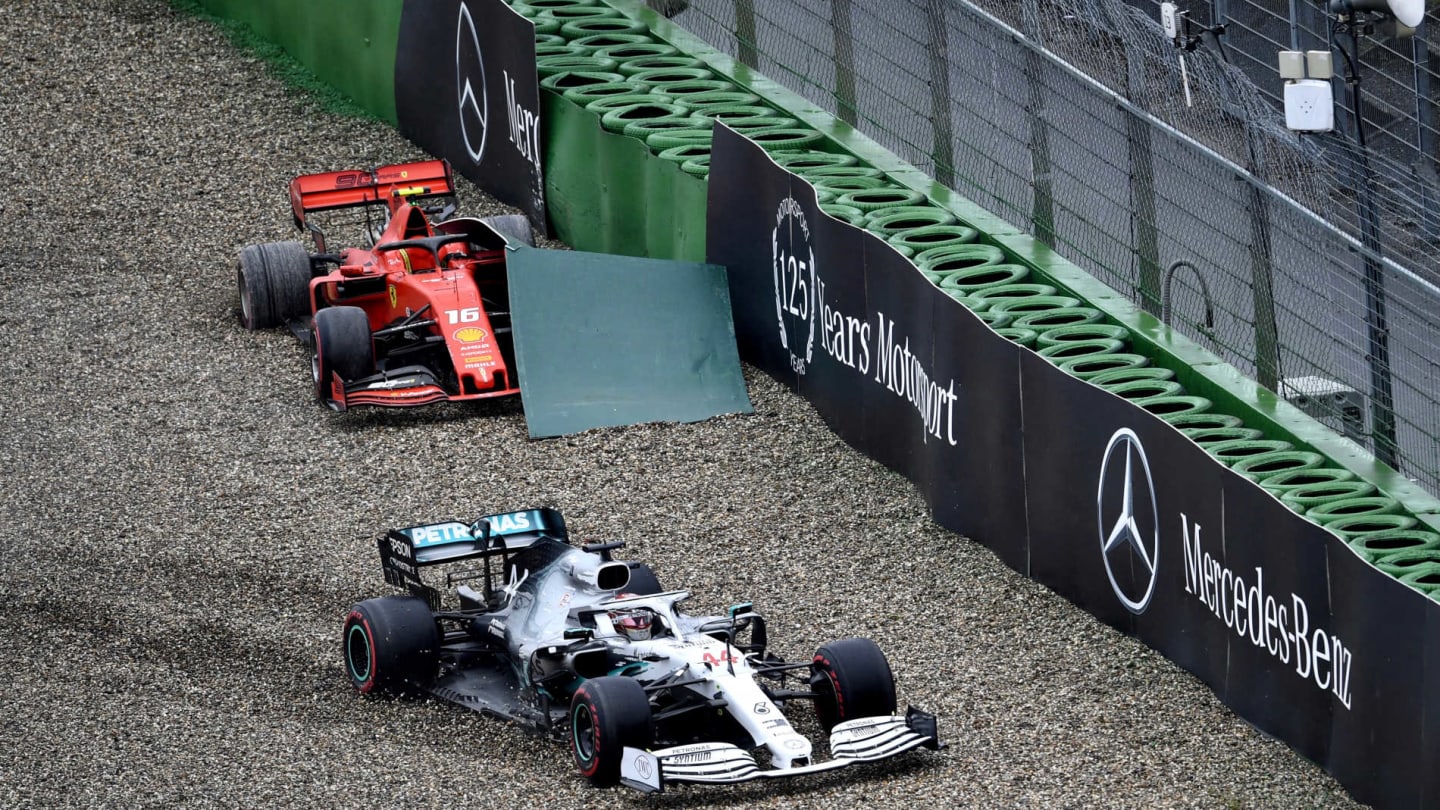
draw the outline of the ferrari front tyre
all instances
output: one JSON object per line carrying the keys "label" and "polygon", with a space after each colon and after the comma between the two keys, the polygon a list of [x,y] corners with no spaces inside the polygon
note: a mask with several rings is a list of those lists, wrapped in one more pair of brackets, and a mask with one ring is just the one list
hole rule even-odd
{"label": "ferrari front tyre", "polygon": [[362,601],[353,608],[345,620],[342,636],[345,665],[350,681],[357,691],[364,694],[383,692],[398,693],[423,685],[434,677],[438,664],[440,633],[433,614],[424,599],[407,596],[388,596]]}
{"label": "ferrari front tyre", "polygon": [[896,702],[893,674],[883,653],[875,642],[867,638],[848,638],[830,642],[820,647],[812,660],[810,684],[815,695],[814,705],[821,726],[827,733],[838,723],[863,717],[888,716],[895,712]]}
{"label": "ferrari front tyre", "polygon": [[536,246],[533,229],[527,217],[523,215],[494,215],[496,216],[482,217],[482,221],[512,244],[517,243],[530,247]]}
{"label": "ferrari front tyre", "polygon": [[317,396],[322,403],[331,401],[330,393],[333,376],[338,374],[341,379],[347,382],[374,374],[375,365],[373,343],[367,315],[361,307],[340,306],[321,309],[313,318],[312,375]]}
{"label": "ferrari front tyre", "polygon": [[247,246],[241,251],[237,263],[237,284],[240,302],[240,317],[242,325],[250,331],[278,326],[310,313],[309,286],[311,275],[310,257],[300,242],[281,242]]}
{"label": "ferrari front tyre", "polygon": [[581,775],[596,786],[615,785],[619,780],[624,747],[649,748],[654,742],[654,725],[649,702],[643,687],[633,679],[621,676],[603,676],[585,681],[575,692],[571,702],[570,717],[572,753]]}

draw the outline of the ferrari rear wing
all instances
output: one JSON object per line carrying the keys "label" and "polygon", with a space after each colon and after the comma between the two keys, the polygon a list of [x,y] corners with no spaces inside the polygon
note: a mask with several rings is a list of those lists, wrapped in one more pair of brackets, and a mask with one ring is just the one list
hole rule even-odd
{"label": "ferrari rear wing", "polygon": [[449,521],[390,530],[377,539],[383,574],[387,583],[403,588],[435,605],[440,595],[421,578],[420,569],[430,566],[491,557],[527,547],[544,536],[568,544],[568,534],[562,514],[554,509],[543,507],[534,509],[483,516],[469,525],[455,521]]}
{"label": "ferrari rear wing", "polygon": [[294,178],[289,185],[292,210],[297,227],[304,228],[306,215],[313,212],[371,205],[385,205],[392,208],[396,200],[452,195],[454,191],[453,175],[448,161],[438,159],[383,166],[370,170],[349,170],[303,175]]}

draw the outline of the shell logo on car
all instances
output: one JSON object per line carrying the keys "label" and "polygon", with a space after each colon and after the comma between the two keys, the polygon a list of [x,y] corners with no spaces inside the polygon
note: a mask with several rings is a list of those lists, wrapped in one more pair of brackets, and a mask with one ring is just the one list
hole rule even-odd
{"label": "shell logo on car", "polygon": [[457,340],[465,343],[469,343],[483,340],[486,336],[486,331],[478,327],[466,327],[456,331],[452,336]]}

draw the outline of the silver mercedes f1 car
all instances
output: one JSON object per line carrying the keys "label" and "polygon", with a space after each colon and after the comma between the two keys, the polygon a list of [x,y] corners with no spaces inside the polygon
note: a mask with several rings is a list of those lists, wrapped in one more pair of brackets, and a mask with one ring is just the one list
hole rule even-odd
{"label": "silver mercedes f1 car", "polygon": [[[674,783],[729,783],[810,773],[887,759],[919,747],[940,748],[935,716],[911,707],[899,717],[892,671],[877,644],[863,637],[824,643],[809,661],[788,664],[768,649],[765,621],[750,603],[736,604],[721,616],[690,616],[679,609],[690,593],[664,589],[648,565],[613,559],[618,542],[572,546],[561,514],[550,508],[487,515],[471,523],[447,522],[391,530],[377,539],[385,579],[408,594],[367,599],[352,608],[343,627],[343,651],[349,679],[360,693],[424,694],[519,723],[568,742],[581,775],[596,785],[624,784],[652,793]],[[827,740],[828,758],[785,717],[785,709],[795,701],[811,702]]]}

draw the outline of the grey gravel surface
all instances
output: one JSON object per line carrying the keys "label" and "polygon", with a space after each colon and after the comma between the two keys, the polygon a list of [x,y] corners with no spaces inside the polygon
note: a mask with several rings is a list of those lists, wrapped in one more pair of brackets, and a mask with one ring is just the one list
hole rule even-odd
{"label": "grey gravel surface", "polygon": [[[7,185],[0,199],[0,339],[5,392],[0,449],[0,807],[301,806],[631,807],[1352,807],[1354,802],[1319,768],[1240,721],[1193,677],[1000,564],[984,547],[935,527],[910,484],[838,442],[809,406],[763,375],[746,369],[756,413],[693,424],[607,429],[555,440],[529,441],[518,401],[402,412],[326,413],[311,401],[306,355],[287,333],[246,334],[236,323],[233,260],[243,244],[292,237],[284,186],[294,174],[424,157],[385,126],[328,114],[208,26],[155,0],[10,0],[0,15],[0,155]],[[627,540],[627,554],[651,561],[667,583],[692,589],[697,612],[752,597],[770,618],[776,648],[801,659],[823,641],[859,632],[879,638],[896,672],[902,700],[939,712],[948,750],[781,784],[676,790],[656,799],[584,785],[561,746],[440,703],[357,698],[340,665],[338,629],[349,604],[384,591],[371,538],[386,527],[545,504],[561,508],[581,538]],[[462,190],[467,214],[504,210],[476,190]]]}

